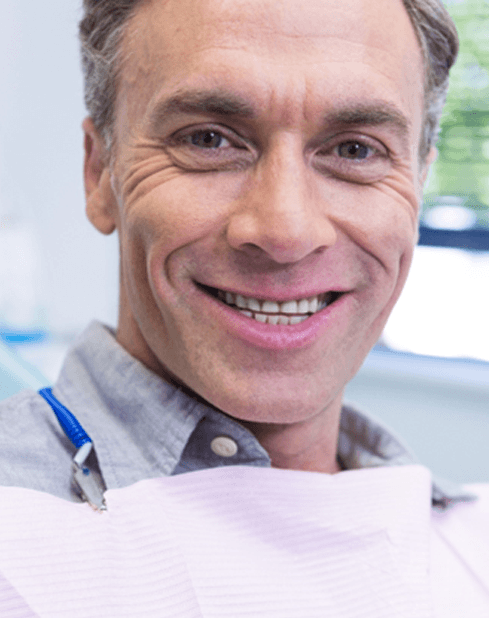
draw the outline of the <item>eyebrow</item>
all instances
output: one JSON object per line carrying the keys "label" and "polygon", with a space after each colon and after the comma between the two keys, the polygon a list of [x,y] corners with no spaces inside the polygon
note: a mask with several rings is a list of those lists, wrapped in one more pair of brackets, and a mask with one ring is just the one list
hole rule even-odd
{"label": "eyebrow", "polygon": [[219,90],[192,90],[174,94],[174,95],[167,99],[162,101],[152,110],[149,121],[150,127],[158,127],[164,120],[166,116],[174,114],[210,114],[227,117],[254,118],[257,114],[255,109],[247,101],[240,97],[223,92]]}
{"label": "eyebrow", "polygon": [[407,116],[396,106],[389,102],[382,100],[374,100],[366,103],[348,104],[339,110],[327,113],[324,118],[324,124],[327,126],[335,126],[339,125],[348,127],[359,126],[376,126],[389,125],[393,127],[405,143],[411,127],[411,123]]}
{"label": "eyebrow", "polygon": [[[175,114],[210,114],[223,117],[231,117],[252,119],[258,116],[258,111],[249,101],[239,96],[218,89],[212,90],[187,90],[178,92],[157,104],[150,114],[149,122],[150,128],[158,128],[167,116]],[[323,117],[324,126],[342,127],[390,125],[394,128],[404,142],[407,142],[407,137],[411,127],[411,123],[407,116],[395,105],[385,100],[371,100],[367,102],[346,103],[339,108],[326,113]]]}

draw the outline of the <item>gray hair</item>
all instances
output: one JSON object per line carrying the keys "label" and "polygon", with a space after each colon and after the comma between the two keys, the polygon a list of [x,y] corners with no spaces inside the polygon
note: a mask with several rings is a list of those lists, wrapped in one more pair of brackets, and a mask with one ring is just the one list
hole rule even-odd
{"label": "gray hair", "polygon": [[[114,106],[119,72],[121,68],[121,50],[123,37],[136,8],[145,0],[83,0],[84,15],[80,23],[80,34],[82,57],[82,64],[85,82],[85,100],[86,106],[95,126],[102,136],[109,151],[112,144],[114,117]],[[438,137],[440,120],[448,89],[449,70],[456,60],[459,44],[456,28],[441,0],[402,0],[409,15],[422,51],[425,69],[424,88],[425,93],[423,127],[419,150],[419,157],[421,164],[425,161],[432,145],[436,143]]]}

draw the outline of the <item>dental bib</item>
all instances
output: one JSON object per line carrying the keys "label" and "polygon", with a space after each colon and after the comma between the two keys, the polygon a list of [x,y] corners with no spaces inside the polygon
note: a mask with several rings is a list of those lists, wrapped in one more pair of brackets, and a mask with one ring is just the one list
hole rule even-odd
{"label": "dental bib", "polygon": [[[6,487],[0,489],[0,617],[5,618],[110,618],[114,617],[149,618],[451,618],[489,616],[489,524],[486,498],[478,508],[471,504],[458,505],[445,513],[432,513],[430,471],[419,465],[346,471],[335,475],[240,466],[225,467],[142,481],[126,488],[106,491],[106,512],[95,512],[86,504],[71,503],[35,490]],[[480,536],[482,517],[486,523],[484,537]],[[467,542],[475,546],[465,552]]]}

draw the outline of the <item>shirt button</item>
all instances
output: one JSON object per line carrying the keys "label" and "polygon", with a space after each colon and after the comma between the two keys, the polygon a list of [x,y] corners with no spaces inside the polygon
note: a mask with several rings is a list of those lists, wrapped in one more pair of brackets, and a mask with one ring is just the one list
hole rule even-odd
{"label": "shirt button", "polygon": [[238,446],[236,442],[231,438],[227,436],[218,436],[212,440],[211,445],[211,450],[217,455],[223,457],[233,457],[238,451]]}

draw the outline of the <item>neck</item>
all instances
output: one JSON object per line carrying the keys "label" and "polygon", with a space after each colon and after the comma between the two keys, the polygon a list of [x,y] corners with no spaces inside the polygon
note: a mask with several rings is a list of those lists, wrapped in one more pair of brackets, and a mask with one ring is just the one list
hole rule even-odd
{"label": "neck", "polygon": [[337,448],[341,410],[341,395],[335,402],[316,416],[298,423],[286,424],[279,424],[257,423],[239,420],[239,422],[250,430],[270,456],[273,467],[285,469],[319,472],[332,474],[342,471],[337,459]]}

